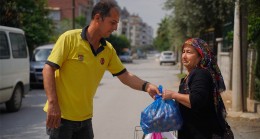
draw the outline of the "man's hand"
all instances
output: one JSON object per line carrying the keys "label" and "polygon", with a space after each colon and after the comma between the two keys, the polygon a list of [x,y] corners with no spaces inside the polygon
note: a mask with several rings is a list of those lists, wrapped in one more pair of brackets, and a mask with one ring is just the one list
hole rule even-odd
{"label": "man's hand", "polygon": [[161,95],[161,93],[159,91],[157,86],[153,84],[149,83],[148,82],[145,88],[146,92],[148,92],[150,96],[151,96],[154,100],[156,95]]}
{"label": "man's hand", "polygon": [[58,128],[60,124],[61,118],[61,113],[60,108],[58,104],[53,104],[48,102],[48,109],[46,122],[46,126],[49,128]]}

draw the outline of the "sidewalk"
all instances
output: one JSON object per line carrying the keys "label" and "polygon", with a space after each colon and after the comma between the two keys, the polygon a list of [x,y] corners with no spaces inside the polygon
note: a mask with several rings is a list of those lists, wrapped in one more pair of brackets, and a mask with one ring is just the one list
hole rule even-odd
{"label": "sidewalk", "polygon": [[260,115],[256,113],[235,112],[232,111],[232,98],[231,91],[227,91],[221,94],[226,107],[227,111],[228,114],[227,119],[228,122],[231,127],[235,137],[235,139],[259,139],[260,137]]}

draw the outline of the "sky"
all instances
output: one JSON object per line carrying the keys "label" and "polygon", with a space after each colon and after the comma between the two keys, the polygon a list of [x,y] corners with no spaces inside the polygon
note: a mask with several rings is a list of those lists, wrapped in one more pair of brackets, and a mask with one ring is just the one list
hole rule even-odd
{"label": "sky", "polygon": [[137,14],[142,18],[143,22],[147,24],[153,28],[154,33],[154,37],[156,36],[156,32],[158,28],[158,24],[162,21],[161,20],[170,12],[163,9],[163,3],[167,0],[117,0],[118,5],[122,8],[125,7],[130,14]]}

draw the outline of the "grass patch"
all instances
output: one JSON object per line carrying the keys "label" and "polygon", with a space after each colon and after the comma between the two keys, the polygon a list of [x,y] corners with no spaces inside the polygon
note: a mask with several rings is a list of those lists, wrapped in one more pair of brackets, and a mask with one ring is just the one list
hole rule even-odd
{"label": "grass patch", "polygon": [[180,73],[176,75],[178,76],[177,77],[180,79],[184,78],[186,75],[185,73]]}

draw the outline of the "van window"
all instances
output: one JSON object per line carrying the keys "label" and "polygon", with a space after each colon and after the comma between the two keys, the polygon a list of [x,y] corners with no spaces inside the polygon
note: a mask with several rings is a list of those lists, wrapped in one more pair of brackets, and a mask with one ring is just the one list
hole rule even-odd
{"label": "van window", "polygon": [[25,58],[27,57],[27,53],[26,44],[25,37],[21,34],[13,33],[8,34],[10,35],[10,39],[12,48],[12,53],[14,58]]}
{"label": "van window", "polygon": [[6,59],[10,58],[10,50],[9,50],[7,37],[5,33],[5,32],[0,31],[0,59]]}

